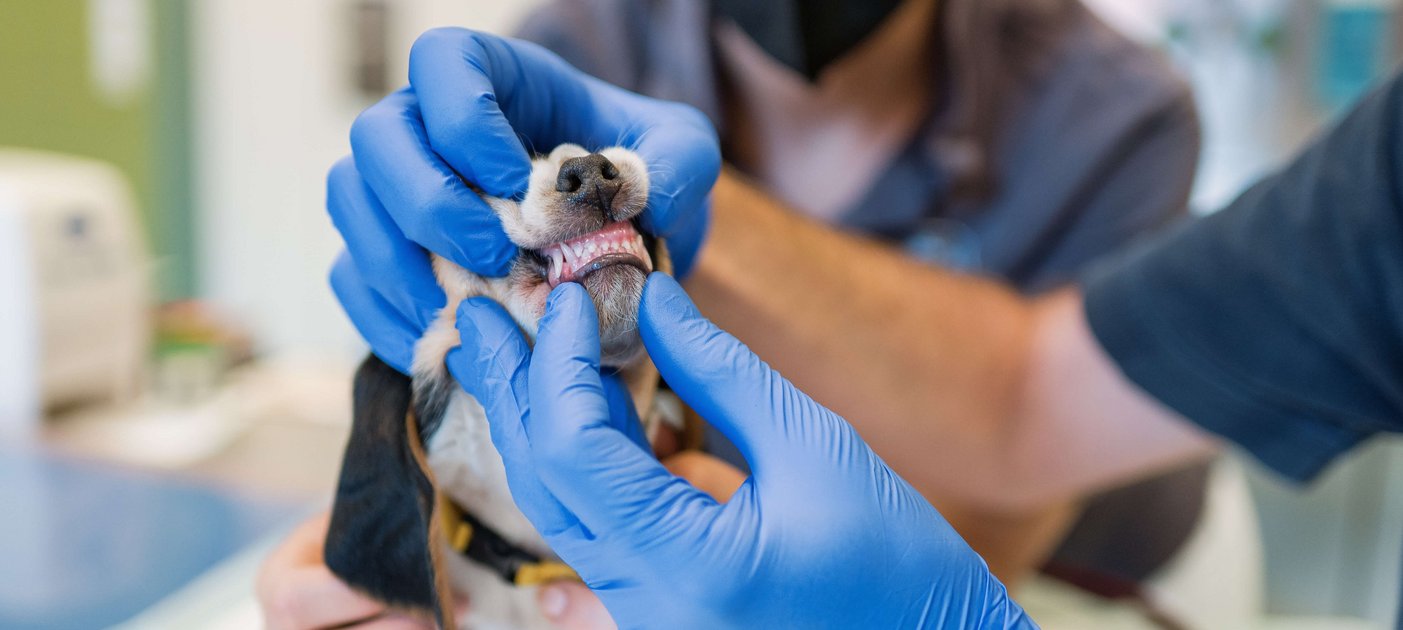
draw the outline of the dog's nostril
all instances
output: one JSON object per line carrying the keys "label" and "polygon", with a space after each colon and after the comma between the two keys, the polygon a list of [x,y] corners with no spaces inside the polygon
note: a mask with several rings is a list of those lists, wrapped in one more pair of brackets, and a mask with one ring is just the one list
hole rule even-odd
{"label": "dog's nostril", "polygon": [[606,158],[602,154],[595,153],[583,157],[573,158],[564,161],[560,167],[556,187],[557,192],[570,193],[576,192],[583,188],[589,189],[602,182],[616,179],[619,173],[616,167]]}

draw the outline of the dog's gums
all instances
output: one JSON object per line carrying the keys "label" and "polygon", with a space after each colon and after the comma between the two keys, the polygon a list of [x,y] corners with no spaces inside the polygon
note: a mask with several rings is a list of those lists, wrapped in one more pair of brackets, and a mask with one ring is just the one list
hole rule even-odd
{"label": "dog's gums", "polygon": [[629,221],[620,221],[608,225],[602,229],[548,247],[538,252],[548,260],[547,280],[552,289],[561,283],[579,281],[589,274],[614,264],[627,264],[635,266],[646,274],[652,271],[653,264],[642,236]]}

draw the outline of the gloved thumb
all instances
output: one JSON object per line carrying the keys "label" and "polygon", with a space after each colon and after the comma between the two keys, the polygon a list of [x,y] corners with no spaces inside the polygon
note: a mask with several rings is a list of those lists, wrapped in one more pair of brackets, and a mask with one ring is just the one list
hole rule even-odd
{"label": "gloved thumb", "polygon": [[456,321],[462,344],[448,353],[445,364],[455,378],[484,408],[492,441],[502,458],[512,498],[540,532],[568,532],[578,524],[575,518],[551,494],[541,482],[535,470],[523,421],[529,414],[527,372],[531,354],[525,339],[515,323],[500,305],[486,298],[472,298],[459,305]]}
{"label": "gloved thumb", "polygon": [[[740,450],[758,480],[763,476],[767,460],[779,457],[802,431],[793,431],[790,425],[810,421],[821,425],[831,414],[798,390],[739,341],[704,318],[676,281],[664,274],[653,273],[645,286],[639,315],[641,335],[655,365],[672,390],[703,417],[724,433]],[[776,462],[777,467],[784,467],[786,463]]]}
{"label": "gloved thumb", "polygon": [[715,501],[667,471],[647,450],[631,440],[613,423],[599,369],[600,361],[597,315],[590,297],[581,286],[570,282],[554,289],[539,327],[537,341],[529,369],[530,400],[533,407],[526,428],[534,462],[544,484],[590,531],[600,536],[626,536],[642,549],[691,527],[705,527],[707,518],[675,520],[679,513],[704,511],[717,506]]}

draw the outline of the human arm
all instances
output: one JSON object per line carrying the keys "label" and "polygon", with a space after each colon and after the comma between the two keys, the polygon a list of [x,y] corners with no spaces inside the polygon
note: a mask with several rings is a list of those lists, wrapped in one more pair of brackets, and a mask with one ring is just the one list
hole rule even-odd
{"label": "human arm", "polygon": [[[1075,289],[1030,300],[993,281],[929,267],[877,243],[798,217],[727,171],[713,190],[711,234],[687,287],[707,315],[782,369],[787,377],[854,424],[879,453],[927,496],[1014,513],[1039,509],[1209,453],[1209,441],[1126,381],[1086,329]],[[1115,438],[1118,449],[1100,448]],[[792,259],[803,264],[773,264]]]}
{"label": "human arm", "polygon": [[[1403,331],[1403,202],[1398,191],[1403,180],[1403,82],[1395,78],[1279,174],[1266,179],[1221,212],[1164,235],[1089,277],[1086,289],[1069,288],[1028,302],[986,281],[924,268],[866,242],[797,219],[726,177],[716,189],[712,240],[690,285],[714,316],[770,356],[781,356],[787,345],[812,342],[826,361],[850,367],[866,356],[905,355],[931,368],[910,388],[911,366],[872,360],[836,379],[811,362],[785,365],[794,380],[825,394],[913,483],[955,496],[1030,505],[1112,484],[1208,452],[1213,442],[1195,425],[1235,441],[1289,477],[1308,479],[1340,453],[1379,431],[1395,430],[1403,407],[1403,362],[1397,358]],[[809,255],[808,264],[779,278],[763,263],[773,249],[787,256]],[[867,417],[844,383],[865,384],[887,401]],[[848,288],[841,309],[824,293],[803,290],[830,276]],[[918,315],[925,328],[909,324],[904,335],[882,335]],[[794,311],[813,316],[802,326],[784,319]],[[761,308],[771,291],[782,308]],[[770,229],[789,235],[783,240],[765,238]],[[862,321],[884,321],[885,327],[861,326]],[[880,305],[907,304],[907,312]]]}

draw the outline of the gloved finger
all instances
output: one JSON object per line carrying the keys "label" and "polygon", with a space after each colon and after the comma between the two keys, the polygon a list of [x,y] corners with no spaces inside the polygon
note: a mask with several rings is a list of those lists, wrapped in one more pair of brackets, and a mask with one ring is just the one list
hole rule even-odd
{"label": "gloved finger", "polygon": [[[517,252],[516,246],[508,239],[495,213],[430,147],[415,93],[406,88],[393,93],[363,112],[352,125],[351,141],[355,163],[360,173],[403,233],[411,240],[474,272],[488,276],[506,275]],[[520,191],[502,192],[488,189],[489,195],[510,196]],[[508,162],[498,162],[502,169]]]}
{"label": "gloved finger", "polygon": [[636,444],[645,449],[650,448],[643,426],[639,418],[638,411],[626,384],[618,375],[607,374],[602,377],[605,398],[610,411],[609,416],[614,427]]}
{"label": "gloved finger", "polygon": [[356,329],[370,345],[373,353],[399,372],[409,375],[415,345],[422,331],[402,316],[399,311],[377,293],[364,281],[363,276],[347,253],[343,251],[333,265],[329,280],[334,293]]}
{"label": "gloved finger", "polygon": [[[410,82],[419,97],[432,146],[469,180],[500,196],[525,191],[530,172],[529,157],[519,138],[523,138],[539,152],[548,152],[556,145],[567,140],[600,149],[596,121],[600,113],[585,93],[584,75],[559,58],[537,45],[460,28],[440,28],[426,32],[415,42],[410,55]],[[601,141],[613,144],[613,136]]]}
{"label": "gloved finger", "polygon": [[502,457],[513,499],[536,528],[549,539],[578,530],[577,521],[551,494],[537,476],[530,453],[530,445],[522,422],[530,413],[527,383],[530,350],[516,324],[500,305],[486,298],[466,299],[459,307],[456,321],[462,344],[448,353],[446,362],[451,374],[485,409],[493,442]]}
{"label": "gloved finger", "polygon": [[[662,110],[653,117],[667,122],[666,126],[656,124],[635,137],[631,133],[625,133],[623,143],[638,153],[648,166],[650,184],[648,206],[642,217],[642,227],[647,231],[667,238],[680,277],[685,277],[698,250],[708,214],[706,210],[706,199],[719,174],[721,161],[715,129],[701,112],[689,106],[634,97],[642,101],[637,107]],[[617,111],[614,115],[625,115],[631,112]],[[627,121],[619,121],[619,125],[628,125]]]}
{"label": "gloved finger", "polygon": [[[804,447],[805,436],[813,436],[814,441],[824,440],[822,431],[809,431],[831,421],[832,415],[793,386],[734,337],[704,318],[676,281],[663,273],[652,273],[646,282],[640,306],[640,330],[645,346],[664,379],[678,396],[734,442],[758,479],[763,477],[768,460],[795,447]],[[787,466],[787,462],[776,462],[777,469]],[[820,443],[807,446],[830,446]]]}
{"label": "gloved finger", "polygon": [[534,44],[456,28],[432,30],[419,38],[411,54],[410,81],[420,103],[430,144],[462,175],[489,190],[486,180],[500,185],[500,195],[524,191],[529,173],[529,162],[518,136],[543,152],[566,140],[594,149],[620,144],[637,152],[648,164],[650,180],[649,205],[642,219],[645,230],[670,238],[680,237],[676,254],[686,269],[694,257],[705,219],[703,201],[720,171],[719,145],[713,126],[701,112],[690,106],[648,98],[611,85],[580,72],[554,54]]}
{"label": "gloved finger", "polygon": [[595,307],[583,287],[569,282],[553,290],[540,325],[529,371],[529,385],[533,410],[526,427],[535,464],[546,487],[597,536],[618,536],[637,548],[654,547],[704,531],[718,503],[670,473],[646,451],[612,426],[599,372],[600,348]]}
{"label": "gloved finger", "polygon": [[349,253],[359,269],[384,270],[362,278],[401,314],[422,329],[428,329],[447,299],[436,281],[427,252],[406,238],[361,177],[352,159],[348,157],[340,160],[332,167],[327,179],[327,207],[333,223],[343,236]]}
{"label": "gloved finger", "polygon": [[[682,214],[671,230],[672,234],[667,241],[667,248],[673,264],[672,276],[683,280],[688,277],[696,262],[697,256],[704,242],[708,229],[710,200],[706,199],[700,208]],[[644,213],[644,230],[657,234],[657,229],[649,226],[649,213]]]}

